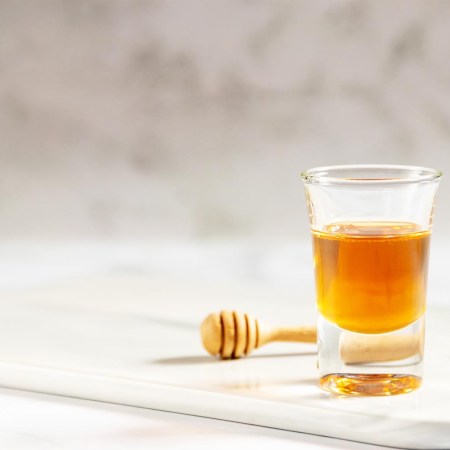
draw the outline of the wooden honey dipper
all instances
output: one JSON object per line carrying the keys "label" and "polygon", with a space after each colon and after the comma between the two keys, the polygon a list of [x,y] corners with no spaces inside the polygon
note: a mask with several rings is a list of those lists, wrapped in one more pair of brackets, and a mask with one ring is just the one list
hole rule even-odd
{"label": "wooden honey dipper", "polygon": [[280,341],[291,342],[304,342],[315,343],[317,339],[316,327],[312,326],[289,328],[271,328],[247,314],[234,311],[221,311],[221,313],[212,313],[205,318],[201,325],[201,336],[204,348],[212,355],[218,355],[221,359],[239,358],[250,353],[255,349],[260,347],[270,342]]}
{"label": "wooden honey dipper", "polygon": [[[234,311],[228,311],[224,310],[219,313],[212,313],[205,318],[201,325],[201,337],[204,348],[213,356],[218,356],[222,359],[235,359],[250,354],[253,350],[271,342],[292,342],[317,343],[317,331],[315,326],[273,328],[266,325],[247,314]],[[383,362],[400,360],[416,355],[422,355],[423,345],[421,334],[385,336],[375,335],[360,335],[356,333],[345,332],[340,336],[339,351],[341,360],[346,364],[361,364],[375,362]]]}

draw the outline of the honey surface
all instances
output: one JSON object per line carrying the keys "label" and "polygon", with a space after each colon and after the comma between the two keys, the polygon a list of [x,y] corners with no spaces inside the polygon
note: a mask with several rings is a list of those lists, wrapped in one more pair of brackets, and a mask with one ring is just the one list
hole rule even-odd
{"label": "honey surface", "polygon": [[318,309],[326,319],[347,330],[364,333],[380,333],[394,331],[410,324],[419,318],[425,312],[426,289],[429,246],[429,231],[420,231],[418,226],[412,223],[362,222],[360,223],[336,223],[327,226],[324,231],[313,231],[313,243]]}

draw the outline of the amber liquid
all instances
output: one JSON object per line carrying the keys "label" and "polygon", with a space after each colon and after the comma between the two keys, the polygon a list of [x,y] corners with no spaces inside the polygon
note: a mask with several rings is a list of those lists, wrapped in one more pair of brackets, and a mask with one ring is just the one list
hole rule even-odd
{"label": "amber liquid", "polygon": [[340,394],[358,396],[384,396],[408,393],[413,391],[421,386],[422,381],[419,377],[404,375],[382,374],[374,374],[370,375],[362,374],[343,374],[339,375],[331,374],[321,378],[320,383],[323,388],[336,394]]}
{"label": "amber liquid", "polygon": [[[420,354],[415,355],[417,362],[387,366],[372,364],[367,367],[363,365],[345,366],[339,359],[332,363],[330,349],[334,346],[336,353],[335,357],[339,358],[334,333],[340,329],[358,333],[373,334],[394,332],[398,330],[402,333],[422,332],[414,329],[422,323],[425,306],[429,242],[429,231],[423,231],[413,223],[372,222],[344,223],[329,224],[323,231],[313,231],[313,237],[318,309],[325,321],[320,322],[325,359],[318,365],[323,368],[320,383],[324,389],[340,395],[392,395],[409,392],[418,388],[421,384],[420,369]],[[332,333],[326,338],[327,328]]]}
{"label": "amber liquid", "polygon": [[421,231],[418,226],[412,223],[360,222],[362,223],[337,223],[329,225],[322,231],[313,231],[314,258],[318,308],[323,317],[343,329],[363,333],[382,333],[397,330],[414,322],[425,312],[425,306],[429,243],[429,231]]}

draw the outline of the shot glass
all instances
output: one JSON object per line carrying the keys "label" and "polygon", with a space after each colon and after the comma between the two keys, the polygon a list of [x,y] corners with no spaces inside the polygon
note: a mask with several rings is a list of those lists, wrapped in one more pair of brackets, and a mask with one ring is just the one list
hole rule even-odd
{"label": "shot glass", "polygon": [[318,317],[318,364],[321,387],[334,393],[352,395],[391,395],[409,392],[419,387],[422,381],[424,332],[429,245],[437,190],[442,174],[434,169],[411,166],[383,165],[348,165],[313,168],[302,173],[312,234]]}

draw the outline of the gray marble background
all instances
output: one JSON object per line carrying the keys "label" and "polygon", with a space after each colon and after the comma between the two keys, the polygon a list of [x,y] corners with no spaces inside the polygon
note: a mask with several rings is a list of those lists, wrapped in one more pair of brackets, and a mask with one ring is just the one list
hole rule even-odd
{"label": "gray marble background", "polygon": [[[450,170],[450,1],[345,1],[341,0],[291,1],[221,0],[139,1],[30,1],[0,1],[0,230],[2,238],[26,237],[191,238],[233,237],[300,238],[308,227],[299,171],[315,165],[346,163],[390,163],[417,164]],[[436,232],[446,234],[450,210],[448,203],[450,185],[444,178],[438,201]]]}

